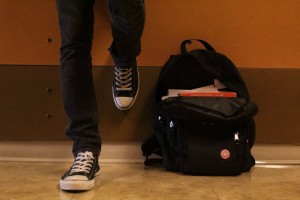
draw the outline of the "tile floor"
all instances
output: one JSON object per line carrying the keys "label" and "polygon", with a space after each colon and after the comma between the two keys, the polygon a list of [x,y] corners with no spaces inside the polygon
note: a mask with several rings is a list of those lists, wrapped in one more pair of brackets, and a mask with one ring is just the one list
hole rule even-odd
{"label": "tile floor", "polygon": [[60,176],[68,169],[71,163],[23,162],[0,162],[0,200],[7,200],[66,200],[133,200],[139,199],[146,200],[163,200],[167,199],[178,200],[198,200],[202,199],[207,200],[213,199],[214,200],[265,200],[300,200],[300,165],[257,165],[251,172],[235,177],[217,177],[195,176],[188,176],[164,171],[159,167],[144,168],[142,163],[128,164],[106,163],[102,164],[101,174],[96,183],[96,187],[90,191],[78,193],[70,193],[61,191],[58,184]]}

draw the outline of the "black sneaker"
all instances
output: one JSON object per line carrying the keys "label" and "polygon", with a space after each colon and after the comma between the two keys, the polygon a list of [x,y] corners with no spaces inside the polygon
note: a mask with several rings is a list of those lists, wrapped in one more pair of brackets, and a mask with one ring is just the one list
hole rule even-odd
{"label": "black sneaker", "polygon": [[87,152],[78,153],[72,166],[64,175],[61,179],[60,182],[60,188],[63,190],[79,191],[92,189],[95,185],[95,177],[99,174],[100,168],[98,162],[98,157],[94,157],[93,153],[91,152],[85,151]]}
{"label": "black sneaker", "polygon": [[115,104],[120,110],[126,110],[130,108],[134,103],[136,99],[138,93],[139,87],[139,75],[137,66],[132,66],[134,67],[122,68],[115,67],[115,75],[114,77],[112,89],[113,97]]}

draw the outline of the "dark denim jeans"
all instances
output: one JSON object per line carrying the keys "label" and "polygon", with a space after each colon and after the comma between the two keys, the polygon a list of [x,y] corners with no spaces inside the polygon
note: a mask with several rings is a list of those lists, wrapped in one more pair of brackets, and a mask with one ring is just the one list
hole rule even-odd
{"label": "dark denim jeans", "polygon": [[[93,83],[91,50],[93,37],[94,23],[94,15],[93,8],[95,0],[57,0],[57,5],[61,37],[60,61],[61,65],[61,80],[62,86],[64,107],[68,118],[68,124],[66,130],[66,134],[73,142],[73,151],[74,155],[81,151],[91,151],[99,156],[101,149],[101,140],[98,131],[98,116],[97,103]],[[136,57],[140,54],[141,48],[140,41],[144,27],[145,17],[145,11],[144,0],[108,0],[108,4],[113,38],[113,41],[109,49],[114,61],[117,66],[121,67],[136,64]]]}

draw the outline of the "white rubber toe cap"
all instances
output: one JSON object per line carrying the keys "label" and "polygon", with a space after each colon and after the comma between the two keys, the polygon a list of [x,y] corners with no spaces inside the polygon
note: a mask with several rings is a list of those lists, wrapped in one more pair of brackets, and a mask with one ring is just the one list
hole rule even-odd
{"label": "white rubber toe cap", "polygon": [[131,97],[115,97],[114,100],[115,98],[115,102],[119,109],[124,110],[128,109],[132,106],[134,99]]}

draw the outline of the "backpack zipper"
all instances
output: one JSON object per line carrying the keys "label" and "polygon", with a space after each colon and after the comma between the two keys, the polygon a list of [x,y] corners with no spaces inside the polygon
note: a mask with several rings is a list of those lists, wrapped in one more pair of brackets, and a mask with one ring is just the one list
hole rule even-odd
{"label": "backpack zipper", "polygon": [[239,132],[235,132],[234,135],[234,140],[237,145],[240,141],[239,134]]}

